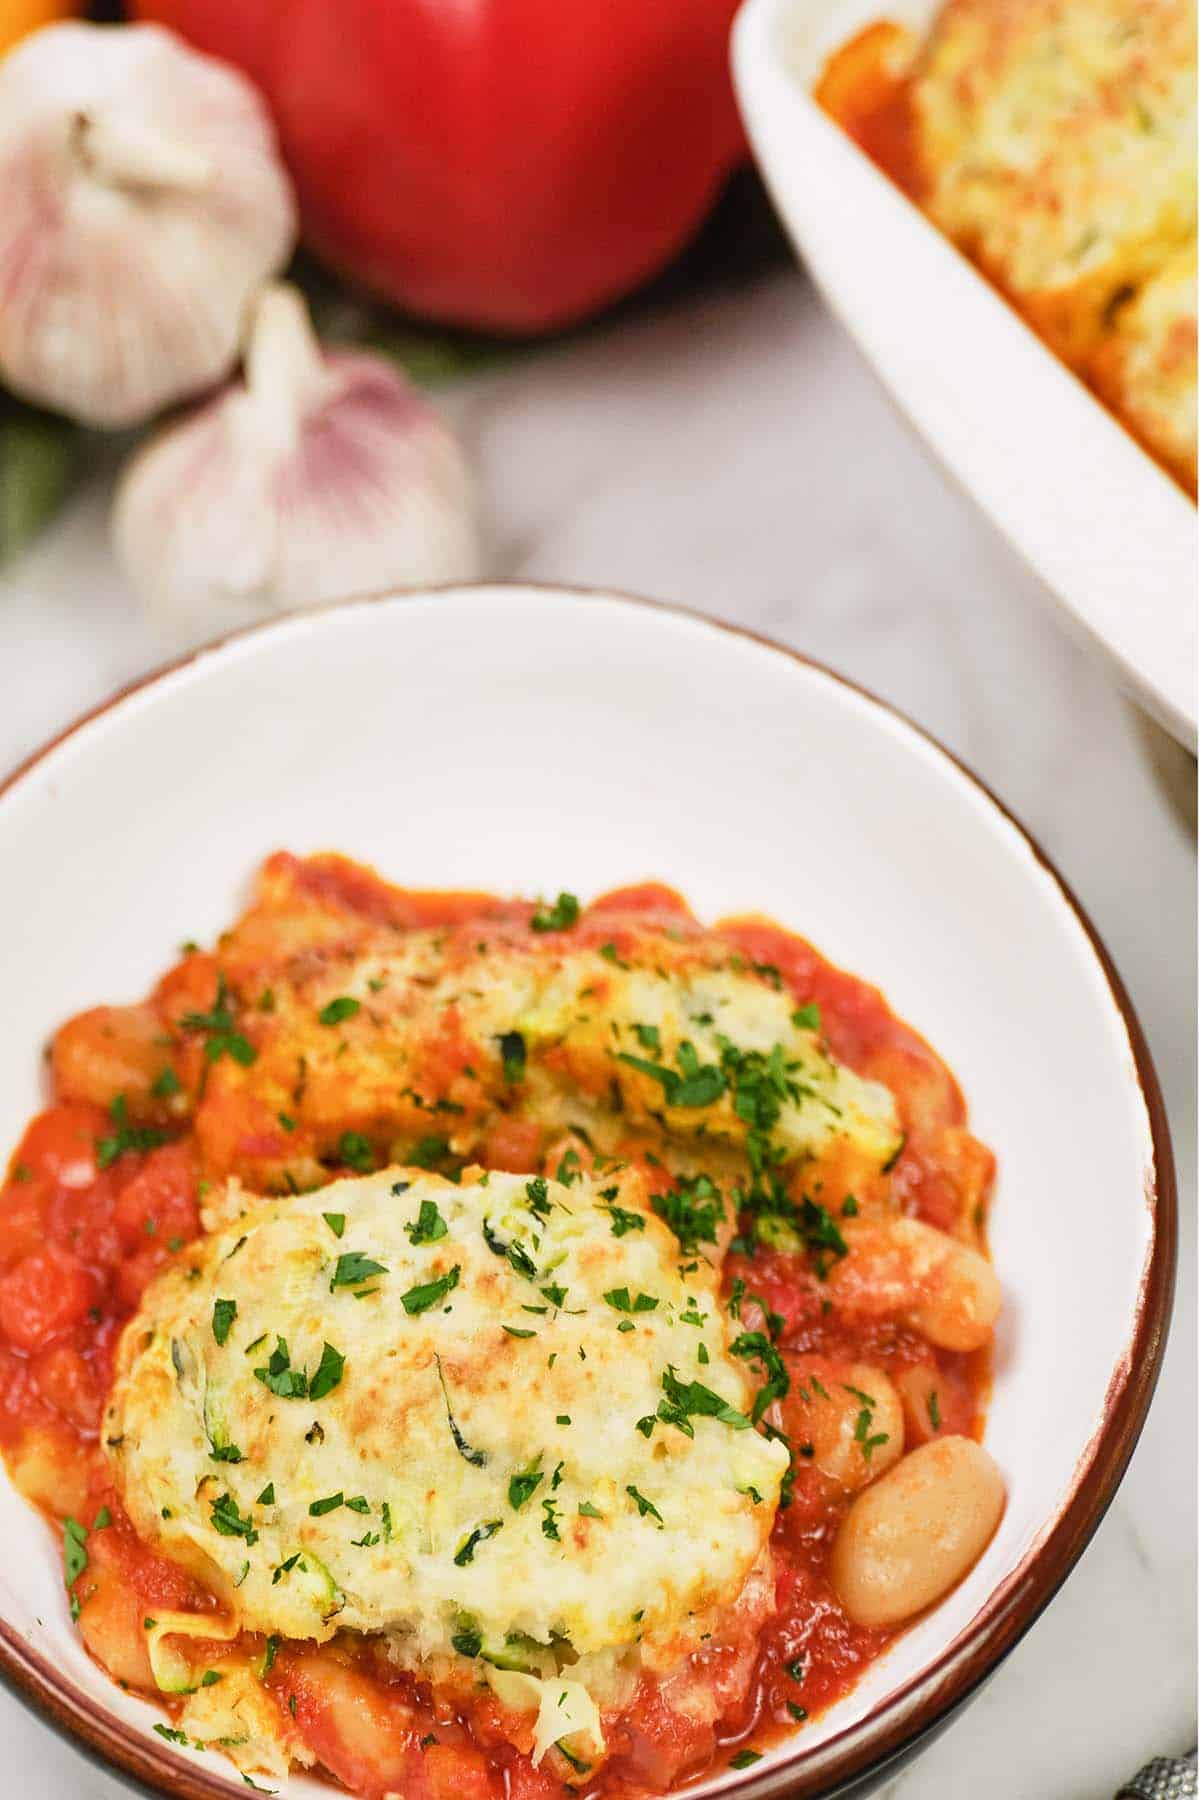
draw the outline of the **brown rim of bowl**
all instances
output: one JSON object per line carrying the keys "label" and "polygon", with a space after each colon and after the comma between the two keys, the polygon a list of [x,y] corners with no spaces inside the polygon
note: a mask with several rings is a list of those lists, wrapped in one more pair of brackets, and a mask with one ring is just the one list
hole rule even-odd
{"label": "brown rim of bowl", "polygon": [[[798,1738],[796,1752],[753,1773],[692,1783],[688,1793],[718,1790],[745,1800],[820,1800],[898,1757],[965,1701],[1033,1624],[1069,1575],[1108,1508],[1140,1435],[1162,1362],[1174,1285],[1177,1227],[1177,1194],[1169,1130],[1156,1072],[1136,1013],[1099,934],[1070,888],[1031,835],[974,772],[899,709],[818,661],[747,628],[677,605],[597,588],[511,580],[356,595],[300,612],[281,615],[230,632],[127,684],[23,760],[0,784],[0,799],[66,740],[129,697],[233,642],[274,629],[294,627],[308,618],[368,604],[402,604],[432,595],[506,588],[637,605],[750,640],[819,672],[900,721],[957,769],[1018,832],[1052,880],[1091,944],[1127,1033],[1151,1130],[1154,1166],[1146,1175],[1145,1199],[1151,1213],[1152,1235],[1129,1345],[1109,1384],[1102,1421],[1077,1466],[1070,1495],[1035,1543],[968,1625],[930,1666],[909,1679],[868,1715],[809,1752]],[[211,1800],[248,1791],[233,1778],[187,1763],[98,1705],[0,1619],[0,1677],[85,1752],[109,1763],[149,1791],[183,1800]]]}

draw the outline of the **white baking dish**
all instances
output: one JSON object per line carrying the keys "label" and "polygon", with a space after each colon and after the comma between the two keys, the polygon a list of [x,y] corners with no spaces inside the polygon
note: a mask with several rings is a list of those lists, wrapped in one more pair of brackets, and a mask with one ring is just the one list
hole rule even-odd
{"label": "white baking dish", "polygon": [[[735,82],[751,142],[796,250],[895,398],[938,456],[1027,560],[1068,615],[1101,646],[1135,694],[1181,741],[1195,748],[1197,724],[1196,511],[1184,494],[1043,345],[977,272],[816,105],[810,94],[828,54],[867,24],[885,16],[922,29],[933,16],[937,0],[746,0],[733,32]],[[963,605],[974,604],[971,569],[962,569]]]}

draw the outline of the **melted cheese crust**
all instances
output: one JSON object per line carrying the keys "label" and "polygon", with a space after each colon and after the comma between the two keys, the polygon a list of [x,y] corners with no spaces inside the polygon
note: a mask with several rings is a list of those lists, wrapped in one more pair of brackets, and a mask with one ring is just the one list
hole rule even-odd
{"label": "melted cheese crust", "polygon": [[674,1662],[695,1647],[763,1559],[788,1453],[749,1425],[747,1376],[726,1351],[726,1324],[708,1263],[682,1260],[676,1239],[644,1206],[635,1178],[547,1183],[495,1172],[454,1185],[413,1170],[392,1169],[285,1201],[255,1202],[150,1289],[123,1335],[105,1437],[124,1504],[141,1536],[209,1582],[241,1628],[322,1641],[339,1629],[390,1634],[395,1658],[443,1682],[478,1682],[482,1668],[556,1678],[567,1657],[581,1693],[611,1696],[620,1669]]}
{"label": "melted cheese crust", "polygon": [[1098,354],[1092,373],[1097,387],[1131,429],[1193,494],[1197,485],[1197,253],[1194,239],[1145,284],[1136,296],[1117,311],[1114,332]]}
{"label": "melted cheese crust", "polygon": [[[264,1187],[306,1185],[323,1178],[321,1163],[337,1157],[348,1126],[360,1132],[386,1161],[427,1160],[429,1144],[469,1158],[495,1119],[516,1113],[552,1135],[583,1119],[601,1149],[624,1148],[632,1131],[688,1149],[744,1151],[755,1118],[744,1078],[776,1057],[782,1106],[772,1128],[781,1168],[835,1161],[847,1184],[868,1183],[897,1153],[901,1140],[892,1092],[839,1064],[787,995],[730,951],[649,932],[628,957],[606,957],[600,949],[486,940],[447,943],[446,932],[370,935],[357,943],[299,955],[283,965],[272,985],[273,1011],[259,1026],[257,1059],[248,1069],[227,1058],[214,1066],[196,1123],[208,1164]],[[293,1131],[280,1133],[279,1114],[292,1118]]]}
{"label": "melted cheese crust", "polygon": [[922,164],[930,184],[925,203],[939,225],[976,258],[1026,310],[1062,355],[1078,366],[1110,328],[1109,308],[1160,268],[1196,231],[1196,61],[1194,8],[1184,0],[948,0],[921,55],[914,89]]}

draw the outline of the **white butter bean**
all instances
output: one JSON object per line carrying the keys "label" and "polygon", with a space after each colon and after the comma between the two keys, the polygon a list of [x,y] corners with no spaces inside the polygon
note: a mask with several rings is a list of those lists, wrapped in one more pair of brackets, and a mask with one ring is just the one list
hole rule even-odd
{"label": "white butter bean", "polygon": [[918,1448],[855,1498],[838,1534],[831,1563],[831,1579],[840,1602],[853,1622],[870,1627],[890,1627],[914,1616],[948,1593],[973,1566],[991,1538],[1004,1511],[1004,1482],[992,1457],[972,1439],[947,1436]]}

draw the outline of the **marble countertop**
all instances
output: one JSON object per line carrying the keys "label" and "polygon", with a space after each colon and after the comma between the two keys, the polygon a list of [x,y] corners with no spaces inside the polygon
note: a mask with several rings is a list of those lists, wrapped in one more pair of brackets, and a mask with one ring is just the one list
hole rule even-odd
{"label": "marble countertop", "polygon": [[[1144,1024],[1165,1092],[1180,1173],[1181,1259],[1173,1332],[1152,1413],[1118,1498],[1067,1586],[963,1717],[920,1760],[883,1789],[887,1800],[1087,1800],[1109,1795],[1143,1759],[1191,1748],[1195,1725],[1196,1313],[1195,838],[1186,814],[1195,772],[1122,698],[1096,652],[1071,640],[1023,565],[926,455],[798,272],[633,320],[477,376],[438,396],[462,431],[480,471],[495,573],[609,586],[673,600],[745,623],[822,659],[899,705],[970,764],[1029,826],[1077,892],[1112,952]],[[8,767],[82,710],[182,646],[136,610],[106,551],[107,471],[97,472],[44,541],[0,580],[0,768]],[[111,1800],[124,1791],[0,1690],[1,1792],[30,1800]]]}

